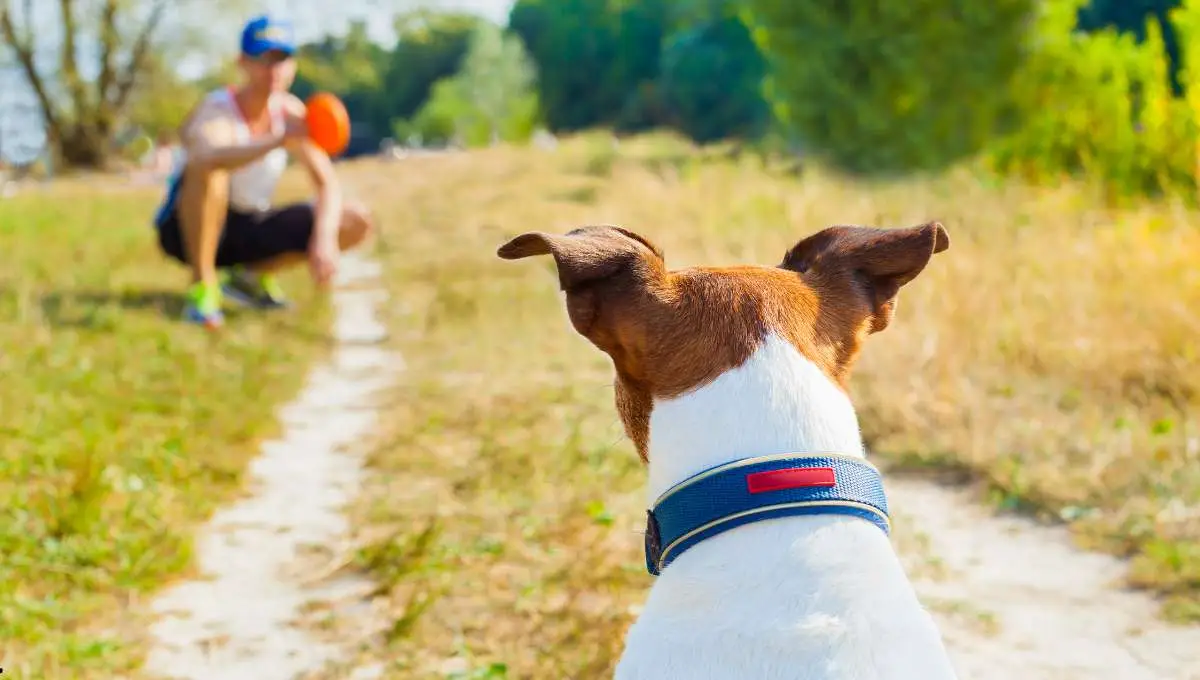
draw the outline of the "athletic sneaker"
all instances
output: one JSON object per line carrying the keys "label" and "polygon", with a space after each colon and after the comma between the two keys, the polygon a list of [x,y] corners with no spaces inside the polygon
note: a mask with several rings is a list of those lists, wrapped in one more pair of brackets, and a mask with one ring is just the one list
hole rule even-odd
{"label": "athletic sneaker", "polygon": [[210,329],[220,328],[224,322],[224,315],[221,308],[222,300],[221,291],[219,287],[198,282],[190,287],[187,292],[187,301],[183,312],[184,318],[188,322],[201,324]]}
{"label": "athletic sneaker", "polygon": [[240,304],[260,309],[277,309],[291,307],[274,276],[256,274],[241,266],[237,266],[230,269],[222,285],[224,295]]}

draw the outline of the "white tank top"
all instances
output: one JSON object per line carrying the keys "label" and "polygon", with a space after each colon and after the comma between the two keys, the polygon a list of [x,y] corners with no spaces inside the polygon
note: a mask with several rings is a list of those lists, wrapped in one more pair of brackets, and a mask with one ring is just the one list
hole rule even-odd
{"label": "white tank top", "polygon": [[[251,212],[269,209],[277,185],[287,165],[288,155],[285,149],[277,148],[252,162],[230,173],[229,199],[230,207],[238,211]],[[252,141],[251,131],[231,88],[222,88],[209,93],[209,104],[228,108],[229,114],[236,123],[237,142],[242,143]],[[268,102],[268,111],[272,133],[279,134],[285,125],[282,106],[274,95]]]}

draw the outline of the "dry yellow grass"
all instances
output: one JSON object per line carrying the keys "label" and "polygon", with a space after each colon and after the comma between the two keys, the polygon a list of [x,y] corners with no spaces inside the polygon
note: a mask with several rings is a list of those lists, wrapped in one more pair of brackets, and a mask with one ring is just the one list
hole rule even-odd
{"label": "dry yellow grass", "polygon": [[904,226],[937,217],[948,226],[953,247],[902,293],[896,322],[869,344],[852,384],[865,432],[878,456],[896,464],[952,466],[975,471],[996,504],[1036,510],[1074,522],[1092,546],[1132,555],[1131,581],[1164,594],[1172,615],[1200,618],[1200,357],[1199,233],[1195,213],[1163,205],[1119,212],[1106,211],[1083,189],[988,188],[969,173],[869,188],[810,170],[797,178],[748,158],[733,160],[659,136],[627,141],[615,151],[606,135],[574,138],[554,152],[513,149],[349,166],[346,179],[373,202],[384,221],[382,251],[394,300],[390,322],[410,368],[385,415],[370,491],[358,511],[364,534],[360,562],[378,578],[395,622],[377,654],[389,660],[389,677],[599,678],[609,671],[649,581],[642,564],[643,473],[612,408],[609,361],[568,326],[549,258],[513,263],[496,259],[495,247],[516,233],[533,229],[562,232],[584,223],[620,223],[660,243],[672,268],[695,264],[775,263],[796,239],[832,223]]}

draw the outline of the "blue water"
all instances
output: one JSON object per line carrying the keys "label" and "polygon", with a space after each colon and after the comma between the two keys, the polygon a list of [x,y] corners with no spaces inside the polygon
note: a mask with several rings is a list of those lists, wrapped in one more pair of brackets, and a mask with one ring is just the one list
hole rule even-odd
{"label": "blue water", "polygon": [[7,165],[21,165],[32,162],[42,154],[46,145],[46,136],[39,105],[35,95],[18,67],[0,67],[0,161]]}

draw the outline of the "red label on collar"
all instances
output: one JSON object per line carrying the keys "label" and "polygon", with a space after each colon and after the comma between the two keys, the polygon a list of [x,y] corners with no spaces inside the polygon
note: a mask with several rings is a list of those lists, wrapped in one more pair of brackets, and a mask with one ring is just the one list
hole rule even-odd
{"label": "red label on collar", "polygon": [[748,474],[746,478],[748,491],[753,494],[796,488],[815,487],[833,487],[836,483],[834,468],[826,467],[820,468],[795,468],[767,471]]}

